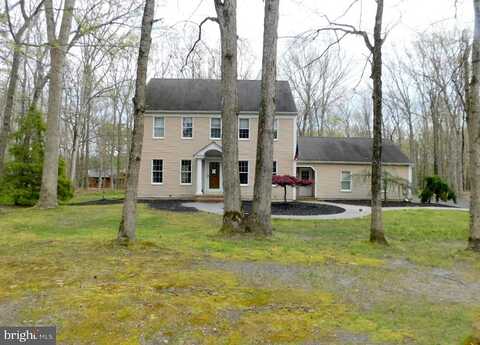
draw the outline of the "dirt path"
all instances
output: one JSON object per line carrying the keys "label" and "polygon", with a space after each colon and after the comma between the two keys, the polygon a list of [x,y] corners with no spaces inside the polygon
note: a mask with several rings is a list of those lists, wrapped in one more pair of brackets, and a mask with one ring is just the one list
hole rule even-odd
{"label": "dirt path", "polygon": [[252,285],[267,288],[284,287],[311,290],[319,288],[332,293],[344,301],[357,307],[361,310],[370,310],[377,305],[393,300],[421,301],[434,304],[447,303],[453,303],[465,305],[480,305],[480,281],[472,279],[467,272],[460,268],[453,270],[419,266],[404,260],[391,260],[381,267],[358,266],[331,264],[323,264],[311,266],[291,265],[284,265],[272,262],[213,261],[202,264],[213,268],[235,273]]}

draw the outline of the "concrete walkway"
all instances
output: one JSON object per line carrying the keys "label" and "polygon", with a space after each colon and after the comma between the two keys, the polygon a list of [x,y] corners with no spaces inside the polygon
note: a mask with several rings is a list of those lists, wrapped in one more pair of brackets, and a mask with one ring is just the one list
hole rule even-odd
{"label": "concrete walkway", "polygon": [[[327,220],[360,218],[371,214],[371,208],[367,206],[357,206],[338,203],[331,203],[315,201],[309,201],[309,203],[315,203],[340,207],[346,210],[344,212],[336,214],[324,215],[301,216],[287,215],[274,215],[271,217],[278,219],[309,220]],[[223,213],[223,203],[192,202],[188,202],[181,204],[186,207],[193,207],[200,211],[222,215]],[[436,207],[390,207],[386,208],[383,208],[383,211],[413,210],[418,209],[443,210],[450,211],[467,211],[469,210],[466,208]]]}

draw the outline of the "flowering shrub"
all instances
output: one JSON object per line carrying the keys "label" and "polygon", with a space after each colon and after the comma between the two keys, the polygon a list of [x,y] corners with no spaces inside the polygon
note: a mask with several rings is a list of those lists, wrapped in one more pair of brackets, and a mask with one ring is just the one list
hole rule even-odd
{"label": "flowering shrub", "polygon": [[299,186],[308,186],[313,184],[313,180],[302,180],[290,175],[273,175],[272,178],[272,184],[280,186],[284,188],[284,201],[286,204],[287,200],[287,188],[288,186],[292,187]]}

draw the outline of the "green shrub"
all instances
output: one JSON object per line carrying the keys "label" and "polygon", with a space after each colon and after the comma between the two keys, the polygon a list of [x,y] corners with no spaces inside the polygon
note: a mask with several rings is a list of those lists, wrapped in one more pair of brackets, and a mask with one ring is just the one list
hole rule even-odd
{"label": "green shrub", "polygon": [[434,196],[437,202],[440,200],[444,201],[453,200],[455,204],[457,201],[455,192],[450,188],[446,182],[442,180],[439,176],[433,175],[435,176],[430,176],[425,178],[425,186],[420,195],[421,203],[430,203]]}
{"label": "green shrub", "polygon": [[[11,198],[15,205],[29,206],[33,206],[39,198],[41,182],[44,152],[44,135],[46,128],[42,118],[42,115],[38,110],[31,108],[20,121],[19,130],[12,135],[15,142],[11,147],[9,151],[14,159],[6,164],[4,177],[0,186],[0,193]],[[65,164],[64,160],[60,158],[59,163],[58,176],[58,196],[60,200],[67,200],[73,197],[73,188],[65,173]]]}

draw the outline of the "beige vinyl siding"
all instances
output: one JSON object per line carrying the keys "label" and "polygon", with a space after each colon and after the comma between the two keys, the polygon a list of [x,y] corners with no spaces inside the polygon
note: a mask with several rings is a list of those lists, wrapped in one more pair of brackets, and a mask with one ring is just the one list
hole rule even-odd
{"label": "beige vinyl siding", "polygon": [[[366,199],[370,198],[370,184],[369,180],[365,181],[361,176],[370,170],[370,165],[352,164],[311,163],[305,162],[298,162],[296,166],[312,167],[315,171],[315,193],[317,199]],[[409,176],[409,165],[396,166],[392,165],[388,165],[383,168],[394,175],[408,180]],[[341,181],[342,171],[349,171],[353,175],[351,187],[351,191],[341,191]],[[398,199],[403,197],[394,191],[388,191],[388,197],[392,199]]]}
{"label": "beige vinyl siding", "polygon": [[[181,123],[183,114],[157,114],[165,117],[165,137],[158,139],[153,137],[153,115],[146,116],[140,173],[138,198],[190,198],[195,195],[196,181],[196,161],[192,156],[211,142],[215,142],[221,145],[221,140],[210,140],[210,117],[219,117],[219,114],[189,114],[193,119],[193,139],[181,139]],[[279,116],[279,129],[278,140],[274,142],[274,158],[278,163],[277,174],[293,174],[295,116]],[[240,117],[248,117],[250,121],[250,139],[239,141],[239,160],[249,160],[249,182],[247,186],[241,186],[242,199],[249,199],[253,198],[253,190],[256,154],[256,143],[258,120],[256,116],[240,115]],[[163,159],[163,185],[151,185],[151,159]],[[180,160],[192,160],[192,185],[181,185],[180,174]],[[279,200],[283,198],[283,188],[274,188],[272,198]],[[288,187],[288,198],[292,199],[293,195],[292,189]]]}

